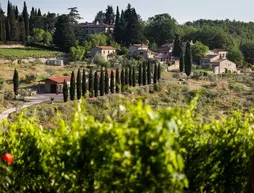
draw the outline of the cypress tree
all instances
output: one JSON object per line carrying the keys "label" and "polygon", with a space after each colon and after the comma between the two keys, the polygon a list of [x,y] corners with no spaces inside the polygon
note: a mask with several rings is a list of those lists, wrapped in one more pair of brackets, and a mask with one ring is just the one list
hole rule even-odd
{"label": "cypress tree", "polygon": [[21,21],[19,23],[19,38],[20,42],[25,43],[25,36],[26,38],[25,31],[25,27],[23,17],[21,17]]}
{"label": "cypress tree", "polygon": [[154,70],[153,81],[154,84],[157,84],[158,72],[156,63],[154,66]]}
{"label": "cypress tree", "polygon": [[110,91],[113,95],[114,91],[114,73],[112,69],[111,71],[110,84]]}
{"label": "cypress tree", "polygon": [[15,19],[18,20],[19,14],[18,7],[16,5],[15,10]]}
{"label": "cypress tree", "polygon": [[98,75],[97,70],[94,75],[94,89],[95,97],[98,97]]}
{"label": "cypress tree", "polygon": [[8,21],[7,25],[9,25],[6,30],[8,30],[5,32],[8,32],[8,36],[7,34],[8,39],[6,40],[11,41],[16,41],[18,37],[17,34],[18,34],[17,23],[16,19],[15,18],[15,7],[13,7],[11,3],[8,1],[7,15]]}
{"label": "cypress tree", "polygon": [[119,93],[120,89],[120,81],[119,74],[119,70],[117,67],[116,72],[116,93]]}
{"label": "cypress tree", "polygon": [[26,36],[27,38],[29,35],[29,17],[27,9],[26,2],[24,2],[23,12],[22,13],[24,21],[25,26]]}
{"label": "cypress tree", "polygon": [[190,76],[192,68],[192,54],[191,45],[189,41],[187,41],[186,50],[185,57],[185,61],[184,59],[185,63],[185,72],[187,76]]}
{"label": "cypress tree", "polygon": [[179,66],[180,70],[179,68],[180,72],[183,72],[184,68],[184,54],[182,49],[181,48],[180,58],[180,62]]}
{"label": "cypress tree", "polygon": [[6,40],[9,41],[10,41],[11,37],[11,32],[9,19],[7,16],[5,25],[6,31]]}
{"label": "cypress tree", "polygon": [[17,95],[18,95],[19,83],[19,78],[18,71],[15,69],[13,77],[13,86],[14,94]]}
{"label": "cypress tree", "polygon": [[130,86],[134,85],[132,83],[132,68],[130,66],[129,71],[129,86]]}
{"label": "cypress tree", "polygon": [[105,71],[105,93],[106,95],[109,94],[109,81],[108,72],[106,68]]}
{"label": "cypress tree", "polygon": [[75,99],[75,78],[74,71],[72,71],[70,83],[70,100],[74,101]]}
{"label": "cypress tree", "polygon": [[121,43],[121,34],[122,36],[121,32],[120,19],[119,7],[117,6],[116,16],[115,23],[115,27],[113,33],[114,38],[117,43]]}
{"label": "cypress tree", "polygon": [[82,84],[81,81],[81,74],[80,69],[78,69],[77,78],[77,83],[76,81],[77,87],[77,98],[78,100],[81,99],[82,90],[81,85]]}
{"label": "cypress tree", "polygon": [[173,52],[172,50],[172,55],[175,57],[180,58],[180,56],[182,48],[180,38],[178,35],[176,35],[174,43]]}
{"label": "cypress tree", "polygon": [[42,16],[40,8],[38,10],[38,17],[41,17]]}
{"label": "cypress tree", "polygon": [[125,90],[125,73],[123,69],[121,71],[121,92],[124,92]]}
{"label": "cypress tree", "polygon": [[66,80],[64,80],[63,90],[63,94],[64,102],[67,102],[68,100],[68,86]]}
{"label": "cypress tree", "polygon": [[85,98],[86,94],[87,87],[86,84],[86,78],[85,69],[83,69],[82,80],[82,96],[84,96]]}
{"label": "cypress tree", "polygon": [[135,87],[136,85],[136,79],[135,72],[135,68],[133,66],[132,75],[132,86]]}
{"label": "cypress tree", "polygon": [[0,41],[1,41],[5,42],[6,40],[6,31],[5,24],[6,26],[5,21],[5,17],[4,12],[1,7],[0,5]]}
{"label": "cypress tree", "polygon": [[100,96],[104,96],[105,92],[105,82],[103,70],[101,68],[100,79]]}
{"label": "cypress tree", "polygon": [[139,75],[138,80],[139,86],[143,85],[142,84],[142,66],[140,63],[139,68],[139,72],[138,77]]}
{"label": "cypress tree", "polygon": [[91,69],[90,68],[89,76],[89,80],[88,84],[90,85],[88,85],[89,89],[88,87],[89,91],[89,97],[92,98],[93,96],[94,91],[93,93],[94,89],[93,78],[93,74]]}
{"label": "cypress tree", "polygon": [[34,7],[33,6],[30,13],[29,24],[30,35],[31,34],[32,34],[34,24],[35,16],[36,18],[35,11]]}
{"label": "cypress tree", "polygon": [[159,64],[158,68],[157,72],[158,70],[158,79],[156,80],[160,81],[161,77],[161,65]]}
{"label": "cypress tree", "polygon": [[146,77],[147,79],[146,73],[147,69],[146,68],[146,62],[144,62],[143,65],[143,85],[146,85],[147,82]]}
{"label": "cypress tree", "polygon": [[128,68],[126,68],[125,73],[125,88],[124,89],[125,91],[128,90],[129,80],[129,75]]}
{"label": "cypress tree", "polygon": [[147,74],[147,78],[148,84],[151,84],[151,66],[150,61],[148,61]]}

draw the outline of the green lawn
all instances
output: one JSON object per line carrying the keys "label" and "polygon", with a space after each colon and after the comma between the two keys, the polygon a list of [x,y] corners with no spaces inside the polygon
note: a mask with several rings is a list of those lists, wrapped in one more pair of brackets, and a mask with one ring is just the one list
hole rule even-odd
{"label": "green lawn", "polygon": [[9,59],[21,59],[31,57],[35,58],[48,57],[53,57],[58,56],[63,54],[62,52],[46,50],[30,47],[26,47],[24,48],[7,48],[9,49],[4,48],[0,48],[0,58]]}

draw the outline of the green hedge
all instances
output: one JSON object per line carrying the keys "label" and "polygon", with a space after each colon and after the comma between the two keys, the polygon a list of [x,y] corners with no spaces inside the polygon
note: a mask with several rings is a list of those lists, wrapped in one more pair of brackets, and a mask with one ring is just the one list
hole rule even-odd
{"label": "green hedge", "polygon": [[176,192],[244,192],[246,186],[250,162],[250,158],[253,154],[254,130],[254,113],[243,114],[235,113],[232,117],[212,123],[203,123],[194,110],[196,100],[195,99],[188,109],[177,109],[169,108],[155,113],[151,108],[140,103],[134,106],[129,105],[127,109],[121,105],[114,115],[121,117],[119,122],[114,122],[109,118],[103,122],[97,121],[86,113],[84,104],[77,104],[75,113],[72,117],[72,122],[69,126],[59,117],[56,121],[60,124],[53,130],[48,130],[38,125],[35,118],[26,118],[25,112],[13,123],[5,124],[7,131],[0,135],[0,153],[11,152],[14,156],[14,163],[7,167],[9,171],[4,166],[0,171],[0,178],[5,192],[110,192],[147,192],[152,193],[163,192],[167,193]]}

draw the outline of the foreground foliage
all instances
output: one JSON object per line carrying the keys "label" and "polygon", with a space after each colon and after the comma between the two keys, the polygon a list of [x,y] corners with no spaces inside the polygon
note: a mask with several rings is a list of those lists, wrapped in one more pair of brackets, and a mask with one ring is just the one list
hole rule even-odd
{"label": "foreground foliage", "polygon": [[58,117],[58,126],[53,130],[48,130],[38,125],[35,117],[25,118],[26,114],[22,113],[15,122],[9,124],[5,123],[7,131],[1,134],[0,141],[0,153],[10,152],[15,159],[8,173],[0,172],[2,179],[11,179],[1,183],[8,188],[8,192],[26,191],[43,192],[185,192],[244,192],[247,182],[248,172],[250,164],[250,158],[253,154],[253,137],[254,117],[253,112],[244,114],[235,113],[229,118],[211,123],[204,123],[195,112],[196,102],[194,99],[188,109],[170,108],[156,112],[139,102],[135,106],[125,107],[121,106],[113,113],[112,117],[119,117],[117,122],[108,117],[104,122],[97,121],[86,113],[85,104],[78,104],[72,118],[71,124],[67,125],[64,120]]}

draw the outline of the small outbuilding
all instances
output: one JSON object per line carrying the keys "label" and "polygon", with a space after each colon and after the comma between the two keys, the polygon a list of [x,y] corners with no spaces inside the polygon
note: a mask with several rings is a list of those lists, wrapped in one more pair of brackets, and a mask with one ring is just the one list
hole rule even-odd
{"label": "small outbuilding", "polygon": [[59,76],[57,77],[53,77],[43,80],[39,81],[38,88],[38,93],[62,93],[63,91],[63,89],[64,79],[69,87],[70,83],[71,76]]}

